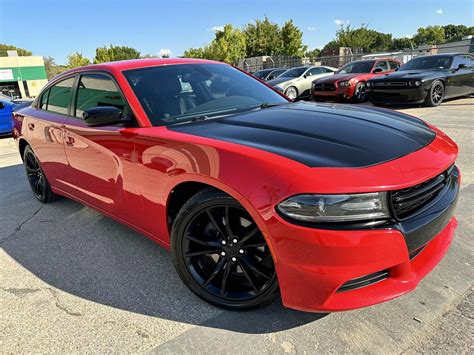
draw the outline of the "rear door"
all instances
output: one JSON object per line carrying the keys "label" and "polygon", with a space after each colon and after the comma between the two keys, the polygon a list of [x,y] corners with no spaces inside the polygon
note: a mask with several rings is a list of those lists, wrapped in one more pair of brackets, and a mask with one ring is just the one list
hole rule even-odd
{"label": "rear door", "polygon": [[73,75],[57,82],[42,92],[37,102],[36,107],[26,108],[15,115],[23,117],[22,131],[28,141],[31,145],[36,155],[41,163],[42,168],[51,185],[62,190],[67,191],[68,187],[66,180],[67,169],[68,167],[63,144],[63,135],[62,126],[67,119],[69,114],[69,110],[72,97],[72,92],[75,76]]}
{"label": "rear door", "polygon": [[140,227],[141,206],[134,157],[134,128],[125,128],[122,124],[99,127],[89,127],[83,119],[83,111],[100,106],[113,106],[121,109],[124,115],[131,115],[130,108],[112,77],[105,73],[95,72],[81,74],[78,78],[70,117],[65,121],[65,151],[69,166],[68,182],[75,195],[84,201],[100,209]]}

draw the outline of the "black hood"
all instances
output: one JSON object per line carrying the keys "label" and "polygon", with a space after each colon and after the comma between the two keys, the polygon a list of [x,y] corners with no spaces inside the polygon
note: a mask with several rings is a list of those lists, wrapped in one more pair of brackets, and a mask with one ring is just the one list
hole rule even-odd
{"label": "black hood", "polygon": [[339,105],[300,103],[291,103],[286,105],[263,109],[205,121],[172,126],[167,127],[175,131],[239,144],[256,148],[283,156],[311,167],[363,167],[378,164],[402,157],[424,147],[434,139],[435,135],[423,122],[415,118],[393,111],[375,108],[355,108],[351,105]]}
{"label": "black hood", "polygon": [[446,73],[446,70],[441,70],[407,70],[399,71],[388,74],[371,79],[371,81],[397,80],[398,79],[417,79],[433,77],[437,77],[441,76]]}

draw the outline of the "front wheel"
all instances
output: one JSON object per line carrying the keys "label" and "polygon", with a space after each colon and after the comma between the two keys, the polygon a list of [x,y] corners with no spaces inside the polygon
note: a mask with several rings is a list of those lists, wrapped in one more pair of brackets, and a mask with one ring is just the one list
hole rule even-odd
{"label": "front wheel", "polygon": [[292,86],[291,86],[287,88],[284,93],[289,99],[294,100],[298,97],[298,91],[296,87]]}
{"label": "front wheel", "polygon": [[173,223],[171,241],[172,256],[175,267],[181,279],[195,294],[207,301],[218,306],[236,310],[241,310],[261,306],[272,302],[277,295],[278,287],[275,268],[269,248],[261,232],[251,217],[239,203],[231,197],[222,192],[215,190],[203,190],[194,196],[184,204]]}
{"label": "front wheel", "polygon": [[365,83],[361,82],[360,82],[356,85],[354,92],[353,100],[357,103],[361,103],[365,101],[366,101],[367,97],[366,88]]}
{"label": "front wheel", "polygon": [[445,89],[444,85],[441,81],[437,80],[435,80],[432,84],[424,102],[425,106],[431,107],[438,106],[441,104],[444,98]]}
{"label": "front wheel", "polygon": [[29,184],[35,197],[42,203],[48,203],[54,200],[56,196],[52,191],[51,187],[40,165],[39,161],[31,148],[28,144],[25,148],[23,155],[23,160]]}

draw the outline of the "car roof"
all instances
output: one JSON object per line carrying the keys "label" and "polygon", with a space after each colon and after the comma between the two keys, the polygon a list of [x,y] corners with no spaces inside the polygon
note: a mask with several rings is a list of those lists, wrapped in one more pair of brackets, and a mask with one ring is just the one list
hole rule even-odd
{"label": "car roof", "polygon": [[148,58],[144,59],[136,59],[119,61],[96,64],[80,67],[72,69],[60,74],[61,76],[76,72],[88,70],[96,70],[119,71],[149,67],[158,66],[170,65],[177,64],[219,64],[226,65],[225,63],[209,60],[200,59],[180,58]]}

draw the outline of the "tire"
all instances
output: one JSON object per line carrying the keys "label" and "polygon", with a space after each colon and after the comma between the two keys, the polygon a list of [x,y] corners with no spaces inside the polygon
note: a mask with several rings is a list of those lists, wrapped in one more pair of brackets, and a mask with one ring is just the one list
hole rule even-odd
{"label": "tire", "polygon": [[445,88],[443,82],[439,80],[435,80],[432,84],[423,104],[428,107],[432,107],[439,106],[442,102],[444,98],[445,90]]}
{"label": "tire", "polygon": [[299,96],[299,94],[297,88],[295,86],[291,86],[286,89],[285,89],[284,93],[289,99],[294,100]]}
{"label": "tire", "polygon": [[57,195],[53,193],[50,185],[40,165],[39,161],[33,151],[31,147],[27,144],[23,153],[23,160],[26,173],[29,184],[34,195],[40,202],[45,203],[49,203],[53,201],[57,198]]}
{"label": "tire", "polygon": [[179,211],[172,227],[171,238],[171,250],[173,262],[179,276],[189,289],[204,300],[217,306],[234,310],[244,310],[263,306],[272,302],[278,296],[278,284],[272,257],[262,234],[250,216],[236,200],[221,191],[206,189],[199,192],[186,202]]}
{"label": "tire", "polygon": [[362,103],[366,101],[367,100],[367,96],[366,87],[364,82],[358,82],[356,86],[354,92],[354,94],[352,98],[355,103]]}

